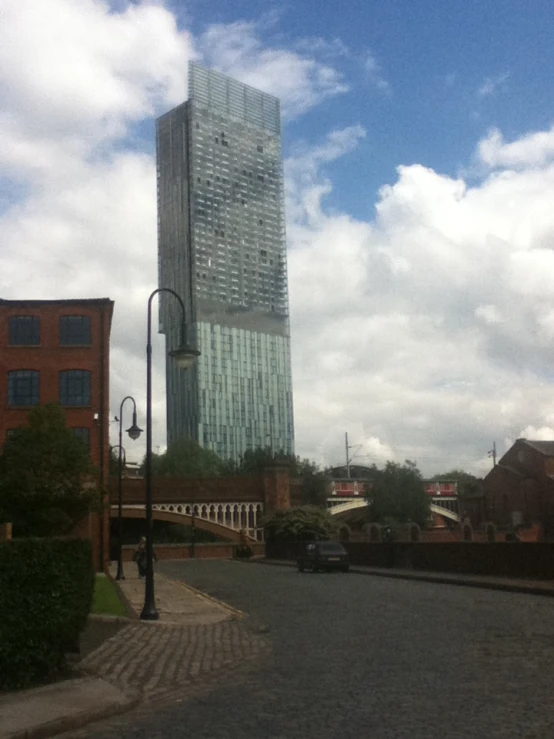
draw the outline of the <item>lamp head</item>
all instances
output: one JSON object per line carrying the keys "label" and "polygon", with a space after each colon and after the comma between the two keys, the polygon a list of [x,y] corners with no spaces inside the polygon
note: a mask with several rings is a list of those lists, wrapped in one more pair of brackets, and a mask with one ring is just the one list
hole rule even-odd
{"label": "lamp head", "polygon": [[127,433],[132,440],[135,440],[139,438],[142,432],[142,428],[141,430],[135,422],[130,428],[126,430]]}
{"label": "lamp head", "polygon": [[139,438],[143,430],[139,428],[137,424],[137,416],[136,409],[133,413],[133,417],[132,426],[128,429],[126,431],[131,439],[135,440]]}
{"label": "lamp head", "polygon": [[169,352],[169,354],[175,361],[180,369],[186,370],[193,366],[197,358],[200,354],[200,352],[185,345]]}

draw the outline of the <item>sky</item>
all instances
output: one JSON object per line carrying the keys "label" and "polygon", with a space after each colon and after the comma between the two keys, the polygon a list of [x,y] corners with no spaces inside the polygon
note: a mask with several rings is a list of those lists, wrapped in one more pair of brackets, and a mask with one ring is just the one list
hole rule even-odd
{"label": "sky", "polygon": [[[144,2],[119,0],[0,0],[0,298],[13,299],[113,298],[115,305],[111,350],[111,419],[118,415],[121,398],[133,394],[144,427],[147,298],[157,285],[155,118],[187,99],[187,61],[192,59],[280,97],[282,106],[296,453],[326,466],[345,463],[345,431],[357,464],[415,461],[425,476],[459,467],[480,476],[490,470],[493,441],[500,458],[516,438],[554,439],[554,46],[551,42],[554,8],[550,0],[448,0],[350,0],[346,3],[199,0]],[[154,337],[153,434],[155,451],[165,449],[164,339]],[[125,443],[127,459],[139,461],[144,453],[144,440]],[[118,424],[111,420],[111,443],[117,443]]]}

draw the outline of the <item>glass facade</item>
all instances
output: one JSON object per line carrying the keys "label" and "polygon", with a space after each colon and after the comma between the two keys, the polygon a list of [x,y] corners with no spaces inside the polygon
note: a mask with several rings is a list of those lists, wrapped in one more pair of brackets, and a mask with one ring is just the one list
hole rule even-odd
{"label": "glass facade", "polygon": [[[275,451],[294,452],[283,181],[280,130],[280,108],[278,99],[192,62],[189,66],[189,100],[157,120],[158,229],[159,233],[159,286],[175,289],[185,301],[191,342],[202,352],[193,370],[182,372],[167,362],[168,445],[186,435],[225,458],[236,459],[248,448],[270,447]],[[168,350],[180,343],[181,315],[179,303],[167,293],[160,294],[160,329],[166,336]]]}

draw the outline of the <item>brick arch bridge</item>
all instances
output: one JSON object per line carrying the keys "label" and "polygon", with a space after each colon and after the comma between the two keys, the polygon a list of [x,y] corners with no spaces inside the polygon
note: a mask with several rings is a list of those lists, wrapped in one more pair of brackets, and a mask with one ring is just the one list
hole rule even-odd
{"label": "brick arch bridge", "polygon": [[[290,507],[291,493],[295,481],[290,481],[287,467],[272,467],[266,469],[262,475],[247,477],[212,478],[153,478],[152,483],[153,519],[189,525],[194,521],[196,527],[208,531],[229,541],[236,542],[240,541],[240,531],[244,530],[252,541],[263,540],[261,521],[264,512]],[[124,478],[122,482],[122,513],[125,518],[145,518],[145,480]],[[110,517],[118,516],[118,478],[110,478]]]}

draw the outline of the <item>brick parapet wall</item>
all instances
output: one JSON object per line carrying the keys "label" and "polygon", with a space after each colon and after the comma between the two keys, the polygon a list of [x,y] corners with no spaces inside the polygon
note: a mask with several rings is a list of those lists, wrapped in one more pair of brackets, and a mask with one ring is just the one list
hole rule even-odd
{"label": "brick parapet wall", "polygon": [[[234,557],[238,544],[226,543],[196,543],[194,549],[195,555],[195,559],[230,559]],[[191,543],[185,543],[183,544],[155,544],[154,549],[157,557],[159,561],[191,559]],[[131,546],[124,546],[122,550],[123,561],[127,563],[132,561],[133,554],[136,548]],[[261,543],[259,544],[250,544],[255,556],[260,556],[265,554],[265,544]]]}

